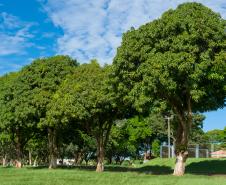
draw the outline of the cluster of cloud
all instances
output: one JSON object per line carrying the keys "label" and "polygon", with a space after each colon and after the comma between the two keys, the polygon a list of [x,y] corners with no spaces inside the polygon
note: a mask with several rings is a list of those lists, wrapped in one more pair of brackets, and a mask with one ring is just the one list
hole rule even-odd
{"label": "cluster of cloud", "polygon": [[[78,59],[79,61],[84,62],[93,58],[97,59],[102,63],[110,63],[115,55],[117,47],[120,45],[122,33],[133,27],[137,28],[137,27],[161,16],[163,12],[171,8],[175,8],[180,4],[188,0],[108,0],[99,0],[95,1],[91,0],[46,0],[39,0],[42,4],[44,9],[55,26],[62,28],[64,35],[57,39],[58,53],[63,54],[68,54]],[[215,11],[221,13],[222,16],[226,18],[226,0],[220,0],[209,1],[205,0],[199,0],[195,2],[199,2],[211,8]]]}
{"label": "cluster of cloud", "polygon": [[12,15],[5,12],[1,12],[3,13],[0,13],[0,38],[1,42],[0,47],[0,56],[4,56],[14,54],[20,54],[18,55],[24,54],[26,48],[32,45],[32,44],[29,39],[33,38],[33,36],[30,32],[30,28],[32,27],[33,23],[27,23],[22,21],[17,17]]}

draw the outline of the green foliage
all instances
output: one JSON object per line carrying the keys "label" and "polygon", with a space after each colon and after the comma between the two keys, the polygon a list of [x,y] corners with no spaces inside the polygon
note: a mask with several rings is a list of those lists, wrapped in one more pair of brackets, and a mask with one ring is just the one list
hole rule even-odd
{"label": "green foliage", "polygon": [[[106,155],[109,160],[109,161],[113,159],[114,158],[117,163],[122,163],[126,157],[133,157],[133,159],[136,155],[137,147],[137,142],[138,141],[134,140],[134,136],[131,125],[129,126],[129,122],[126,121],[128,120],[118,120],[112,128],[111,131],[109,138],[109,141],[107,145],[106,151]],[[132,134],[133,139],[131,139],[130,134]],[[130,133],[127,128],[130,127]]]}
{"label": "green foliage", "polygon": [[28,154],[23,157],[25,157],[29,158],[28,156],[30,151],[31,155],[31,160],[33,163],[33,165],[36,161],[36,165],[46,165],[48,160],[48,155],[47,155],[49,151],[48,150],[48,143],[47,136],[46,132],[38,132],[26,143],[24,151],[24,154]]}
{"label": "green foliage", "polygon": [[224,130],[214,129],[215,130],[211,130],[205,133],[205,137],[207,141],[207,142],[212,143],[219,143],[224,142],[224,139],[225,135]]}
{"label": "green foliage", "polygon": [[122,45],[118,48],[116,56],[113,63],[116,87],[116,92],[121,94],[124,103],[130,102],[139,110],[149,102],[155,102],[155,98],[166,101],[171,105],[178,106],[183,110],[187,110],[187,99],[191,96],[193,111],[205,111],[219,108],[224,106],[225,97],[226,71],[226,57],[225,53],[226,45],[225,21],[217,14],[213,12],[208,8],[198,3],[186,3],[181,5],[175,10],[170,10],[163,14],[161,18],[142,26],[136,30],[131,30],[123,35]]}
{"label": "green foliage", "polygon": [[151,151],[153,156],[158,157],[159,157],[160,153],[160,141],[157,139],[156,139],[152,142]]}
{"label": "green foliage", "polygon": [[190,141],[191,139],[190,143],[205,143],[206,145],[206,142],[204,138],[204,134],[205,134],[203,130],[203,123],[205,119],[205,116],[203,114],[195,113],[197,114],[193,114],[193,118],[191,130],[190,135]]}
{"label": "green foliage", "polygon": [[127,131],[130,137],[129,136],[129,140],[132,142],[135,142],[139,140],[140,138],[141,140],[146,138],[146,137],[151,135],[152,133],[152,131],[149,123],[142,119],[137,116],[135,116],[135,117],[128,120],[126,127],[127,127]]}
{"label": "green foliage", "polygon": [[[174,10],[170,10],[166,12],[158,19],[144,25],[137,29],[131,29],[123,35],[121,46],[117,49],[117,53],[114,59],[113,64],[111,77],[114,91],[117,95],[119,104],[126,110],[130,107],[143,114],[155,109],[159,110],[170,109],[176,114],[177,119],[175,139],[176,149],[177,154],[181,151],[186,151],[192,126],[192,117],[194,113],[213,110],[224,107],[226,99],[226,34],[225,30],[226,26],[226,21],[222,19],[219,15],[201,4],[193,2],[181,4]],[[135,114],[132,110],[128,115]]]}
{"label": "green foliage", "polygon": [[155,139],[163,140],[166,134],[165,122],[161,115],[157,114],[150,114],[149,116],[144,118],[140,116],[135,116],[129,119],[122,120],[118,120],[112,128],[107,149],[107,158],[113,157],[117,161],[121,162],[127,157],[136,158],[140,158],[140,153],[144,153],[152,148],[150,146]]}
{"label": "green foliage", "polygon": [[51,101],[53,94],[57,89],[60,84],[64,79],[72,70],[77,64],[75,61],[66,56],[57,56],[49,58],[39,59],[33,61],[31,65],[26,66],[20,71],[17,73],[11,73],[6,75],[1,78],[0,103],[0,127],[5,131],[10,134],[10,138],[16,148],[17,154],[17,158],[21,158],[23,151],[24,147],[29,140],[39,131],[37,125],[41,120],[45,119],[45,114],[47,110],[47,106]]}
{"label": "green foliage", "polygon": [[53,124],[61,122],[62,123],[68,123],[72,120],[82,121],[87,122],[95,122],[95,118],[102,114],[104,117],[104,110],[108,111],[110,107],[110,99],[106,93],[104,89],[104,85],[106,77],[105,70],[106,69],[102,69],[96,61],[94,61],[90,64],[84,64],[76,68],[70,76],[68,76],[59,89],[54,95],[53,100],[49,106],[47,113],[47,121],[49,124]]}
{"label": "green foliage", "polygon": [[32,64],[22,69],[20,79],[22,82],[30,87],[29,91],[31,95],[30,103],[35,107],[36,111],[36,115],[38,115],[38,120],[41,120],[40,125],[42,125],[45,119],[45,115],[48,109],[48,104],[50,104],[52,100],[52,97],[66,77],[68,75],[72,72],[73,68],[77,66],[78,64],[76,61],[67,56],[57,56],[53,57],[35,60]]}

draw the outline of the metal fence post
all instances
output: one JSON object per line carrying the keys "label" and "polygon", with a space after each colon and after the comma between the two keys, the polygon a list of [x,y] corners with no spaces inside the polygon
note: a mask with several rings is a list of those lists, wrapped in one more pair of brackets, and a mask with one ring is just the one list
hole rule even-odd
{"label": "metal fence post", "polygon": [[174,145],[171,146],[172,154],[171,155],[173,159],[175,156]]}
{"label": "metal fence post", "polygon": [[196,144],[195,153],[196,158],[199,158],[199,146],[200,145]]}
{"label": "metal fence post", "polygon": [[162,143],[160,146],[160,158],[162,158]]}
{"label": "metal fence post", "polygon": [[209,158],[209,151],[210,150],[206,149],[206,158]]}

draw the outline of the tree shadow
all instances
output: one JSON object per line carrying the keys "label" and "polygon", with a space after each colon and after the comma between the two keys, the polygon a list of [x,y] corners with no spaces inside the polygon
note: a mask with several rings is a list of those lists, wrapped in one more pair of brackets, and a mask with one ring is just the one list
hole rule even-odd
{"label": "tree shadow", "polygon": [[34,170],[44,169],[48,169],[48,166],[46,165],[41,165],[37,166],[24,166],[23,168]]}
{"label": "tree shadow", "polygon": [[207,161],[194,162],[186,166],[186,173],[201,175],[226,175],[226,160],[205,160]]}
{"label": "tree shadow", "polygon": [[131,167],[115,166],[107,166],[105,167],[105,171],[116,172],[133,172],[149,174],[158,175],[162,174],[160,175],[166,174],[164,175],[172,174],[172,170],[171,168],[167,166],[151,165],[146,165],[148,166],[137,167],[139,168]]}
{"label": "tree shadow", "polygon": [[[75,169],[84,170],[89,170],[91,171],[95,170],[95,166],[91,166],[79,165],[73,166],[75,165],[70,166],[64,165],[58,165],[56,169],[62,169],[71,170]],[[48,169],[48,166],[46,165],[43,165],[39,166],[28,166],[25,168],[35,170]]]}
{"label": "tree shadow", "polygon": [[[194,162],[191,163],[186,166],[186,172],[187,174],[200,175],[209,175],[207,176],[214,175],[226,175],[226,160],[204,160],[206,161]],[[132,172],[148,174],[159,175],[168,175],[173,173],[173,169],[169,166],[159,165],[147,165],[139,167],[126,166],[112,165],[105,165],[105,170],[103,171],[110,172]],[[89,171],[95,171],[96,166],[91,166],[80,165],[76,166],[58,166],[57,169],[64,169],[71,170],[75,169]],[[48,169],[48,166],[39,166],[37,167],[28,167],[28,169]]]}
{"label": "tree shadow", "polygon": [[[114,165],[106,165],[104,169],[104,171],[109,172],[133,172],[149,174],[159,175],[162,174],[160,175],[166,174],[164,175],[172,174],[172,172],[173,172],[171,168],[167,166],[163,166],[155,165],[154,166],[150,165],[140,167],[134,168],[136,167],[129,167]],[[71,170],[75,169],[89,171],[95,171],[96,167],[95,166],[91,166],[79,165],[77,166],[58,166],[57,169],[64,169]],[[42,169],[48,169],[48,166],[39,166],[35,167],[27,167],[27,169],[37,169],[35,170]]]}

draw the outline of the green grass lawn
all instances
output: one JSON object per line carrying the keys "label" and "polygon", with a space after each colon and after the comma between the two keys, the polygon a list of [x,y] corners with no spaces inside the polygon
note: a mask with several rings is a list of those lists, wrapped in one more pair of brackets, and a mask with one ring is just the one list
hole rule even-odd
{"label": "green grass lawn", "polygon": [[73,185],[142,185],[210,185],[226,185],[226,160],[203,160],[189,159],[188,162],[186,175],[182,177],[175,177],[171,175],[174,161],[166,159],[155,159],[143,165],[137,165],[134,167],[107,166],[105,173],[96,173],[92,167],[63,168],[53,170],[49,170],[45,168],[25,168],[21,169],[9,168],[0,168],[0,185]]}

